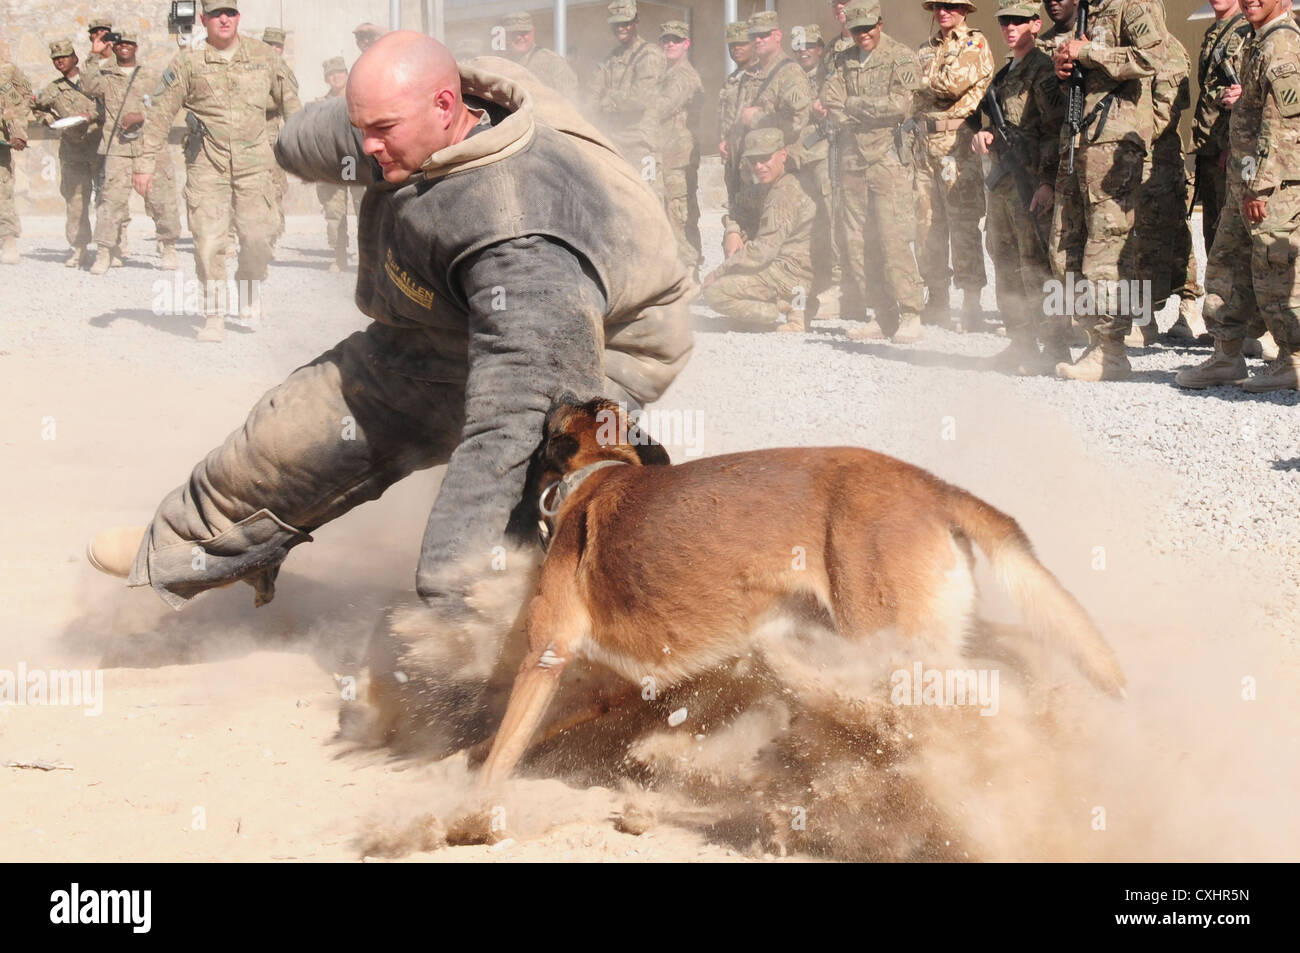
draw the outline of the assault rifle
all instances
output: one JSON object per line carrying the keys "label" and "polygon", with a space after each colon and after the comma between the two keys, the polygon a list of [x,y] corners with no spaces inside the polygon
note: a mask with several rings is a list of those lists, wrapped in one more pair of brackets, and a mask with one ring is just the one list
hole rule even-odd
{"label": "assault rifle", "polygon": [[[1073,65],[1069,85],[1068,105],[1066,120],[1071,132],[1066,168],[1066,173],[1073,174],[1076,142],[1082,135],[1084,124],[1084,110],[1086,103],[1086,76],[1082,65],[1076,61]],[[1087,27],[1089,15],[1089,0],[1078,0],[1074,38],[1082,40],[1087,38]]]}
{"label": "assault rifle", "polygon": [[986,178],[986,185],[991,193],[1008,174],[1012,175],[1017,193],[1029,216],[1044,253],[1050,255],[1048,238],[1044,224],[1038,214],[1030,208],[1036,189],[1035,182],[1023,163],[1024,137],[1018,129],[1007,122],[994,86],[990,85],[979,107],[989,119],[994,140],[992,151],[998,161]]}

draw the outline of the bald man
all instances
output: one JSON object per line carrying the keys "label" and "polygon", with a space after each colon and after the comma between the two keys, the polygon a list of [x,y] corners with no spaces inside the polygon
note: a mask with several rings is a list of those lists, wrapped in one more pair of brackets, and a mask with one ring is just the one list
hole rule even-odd
{"label": "bald man", "polygon": [[318,102],[288,119],[276,145],[277,158],[287,171],[307,181],[368,186],[358,219],[359,261],[355,303],[374,322],[296,372],[257,403],[245,425],[197,466],[187,483],[166,497],[148,529],[109,530],[92,540],[89,556],[98,569],[129,576],[130,586],[150,585],[175,608],[201,591],[242,579],[255,588],[257,605],[270,600],[281,560],[313,531],[417,469],[448,465],[422,543],[415,587],[428,605],[452,615],[466,611],[463,595],[507,545],[523,544],[536,553],[537,489],[526,480],[548,408],[563,391],[644,402],[656,399],[684,366],[692,345],[688,304],[693,292],[662,206],[633,168],[560,96],[509,60],[484,58],[460,69],[444,46],[419,34],[399,31],[382,37],[353,67],[345,98]]}

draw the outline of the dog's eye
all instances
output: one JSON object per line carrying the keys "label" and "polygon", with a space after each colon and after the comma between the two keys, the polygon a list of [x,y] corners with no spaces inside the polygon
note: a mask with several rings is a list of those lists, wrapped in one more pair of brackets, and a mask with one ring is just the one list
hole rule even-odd
{"label": "dog's eye", "polygon": [[578,439],[568,434],[562,434],[554,437],[548,442],[545,457],[547,463],[557,468],[562,468],[577,452],[580,445]]}

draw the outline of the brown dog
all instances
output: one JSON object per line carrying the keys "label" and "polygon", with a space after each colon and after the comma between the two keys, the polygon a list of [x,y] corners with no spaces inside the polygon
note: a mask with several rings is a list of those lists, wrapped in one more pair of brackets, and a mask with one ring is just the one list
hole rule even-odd
{"label": "brown dog", "polygon": [[981,549],[1031,627],[1071,655],[1085,676],[1105,692],[1122,695],[1125,678],[1111,650],[1079,603],[1034,556],[1030,543],[1015,520],[972,495],[894,458],[857,448],[774,449],[718,456],[670,467],[666,452],[628,424],[619,406],[604,399],[581,403],[567,398],[550,412],[536,466],[540,472],[541,508],[553,526],[553,538],[525,619],[527,651],[480,779],[481,788],[503,781],[524,753],[571,658],[580,653],[635,681],[651,675],[661,685],[687,678],[745,652],[756,623],[792,599],[813,597],[826,609],[841,636],[862,640],[886,628],[958,650],[975,619],[972,541]]}

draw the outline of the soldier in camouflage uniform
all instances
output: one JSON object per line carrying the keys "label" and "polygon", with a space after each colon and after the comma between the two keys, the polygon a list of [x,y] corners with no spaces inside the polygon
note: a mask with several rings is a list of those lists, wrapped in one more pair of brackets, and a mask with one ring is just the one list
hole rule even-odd
{"label": "soldier in camouflage uniform", "polygon": [[84,77],[78,67],[79,60],[69,38],[50,43],[49,48],[54,67],[61,73],[60,78],[47,85],[36,97],[35,108],[41,115],[41,121],[47,126],[58,120],[79,116],[87,122],[61,131],[59,150],[60,174],[60,192],[66,204],[65,236],[71,249],[66,265],[72,268],[83,266],[92,236],[90,214],[94,190],[100,167],[98,151],[101,135],[95,104],[84,90]]}
{"label": "soldier in camouflage uniform", "polygon": [[598,67],[592,85],[597,121],[626,159],[639,170],[643,178],[659,189],[662,185],[662,176],[659,170],[657,115],[654,107],[667,69],[666,59],[658,45],[649,43],[637,35],[638,14],[635,0],[616,0],[608,5],[608,22],[619,44]]}
{"label": "soldier in camouflage uniform", "polygon": [[973,118],[995,72],[987,38],[966,23],[966,14],[977,9],[971,0],[924,0],[923,9],[933,11],[940,30],[918,51],[921,84],[915,95],[915,113],[923,158],[917,167],[918,259],[928,291],[925,321],[943,324],[948,319],[950,279],[964,292],[963,326],[974,331],[981,326],[980,292],[987,281],[979,222],[985,211],[981,164],[970,143],[979,120]]}
{"label": "soldier in camouflage uniform", "polygon": [[[327,239],[335,255],[329,270],[335,273],[347,270],[350,264],[348,245],[348,226],[347,222],[349,198],[351,196],[355,210],[359,213],[364,188],[357,186],[346,186],[323,182],[316,184],[316,194],[321,203],[326,223]],[[344,58],[340,56],[323,61],[324,78],[331,91],[315,102],[325,102],[345,96],[348,71]]]}
{"label": "soldier in camouflage uniform", "polygon": [[528,12],[515,12],[503,17],[502,26],[506,35],[506,56],[528,69],[544,83],[572,102],[578,102],[579,86],[577,77],[564,55],[536,45],[534,21]]}
{"label": "soldier in camouflage uniform", "polygon": [[791,151],[806,190],[817,199],[818,217],[814,226],[813,249],[814,276],[813,293],[818,297],[809,309],[809,317],[838,317],[840,304],[838,290],[842,277],[839,261],[840,243],[836,235],[833,212],[834,208],[829,161],[832,126],[820,98],[822,88],[829,75],[832,63],[826,56],[826,47],[820,26],[813,24],[796,28],[792,49],[813,90],[814,100],[810,106],[809,121]]}
{"label": "soldier in camouflage uniform", "polygon": [[[277,164],[272,170],[272,178],[274,185],[273,201],[278,215],[278,227],[274,241],[278,241],[285,231],[284,197],[288,186],[287,175]],[[284,122],[284,116],[275,102],[268,99],[266,110],[267,132],[273,147]],[[268,27],[263,32],[262,41],[273,48],[283,58],[287,36],[282,28]],[[297,88],[297,81],[287,63],[285,68],[293,79],[293,85]]]}
{"label": "soldier in camouflage uniform", "polygon": [[[992,155],[993,166],[987,181],[987,243],[994,266],[998,304],[1010,344],[994,361],[997,368],[1021,375],[1051,373],[1057,362],[1069,359],[1067,322],[1060,318],[1047,322],[1043,313],[1044,289],[1053,277],[1044,236],[1050,219],[1059,154],[1059,131],[1066,105],[1050,58],[1034,44],[1042,23],[1036,4],[1027,0],[999,0],[997,20],[1011,52],[1009,62],[994,76],[988,95],[996,98],[1005,122],[1012,155],[997,141],[990,116],[987,129],[976,132],[971,145],[977,154]],[[1021,191],[1033,194],[1028,203]]]}
{"label": "soldier in camouflage uniform", "polygon": [[918,79],[917,59],[910,49],[883,32],[880,0],[862,0],[846,7],[846,22],[857,45],[836,56],[835,70],[823,89],[822,101],[835,128],[840,189],[836,213],[844,223],[843,268],[844,276],[842,313],[859,317],[871,305],[877,318],[848,332],[855,341],[883,338],[888,325],[897,343],[909,343],[919,339],[924,293],[915,255],[916,224],[911,165],[913,153],[900,127],[910,115]]}
{"label": "soldier in camouflage uniform", "polygon": [[[135,33],[123,30],[114,46],[115,64],[101,68],[85,82],[85,91],[94,98],[96,115],[104,133],[98,148],[103,171],[96,212],[95,241],[99,249],[91,274],[102,275],[123,256],[119,244],[127,221],[134,163],[142,148],[141,134],[150,93],[158,87],[160,71],[139,66],[136,61],[138,43]],[[146,210],[155,223],[161,267],[167,271],[179,268],[175,247],[180,228],[174,167],[170,153],[164,149],[157,157],[152,185],[145,197]]]}
{"label": "soldier in camouflage uniform", "polygon": [[[1053,268],[1060,280],[1073,275],[1095,291],[1095,313],[1078,315],[1075,320],[1088,332],[1091,346],[1075,364],[1058,363],[1057,376],[1082,381],[1123,380],[1132,374],[1123,341],[1132,325],[1133,309],[1119,292],[1119,283],[1137,280],[1136,210],[1143,182],[1144,164],[1153,133],[1152,79],[1157,71],[1161,49],[1169,38],[1162,5],[1154,0],[1098,0],[1090,6],[1087,39],[1075,39],[1064,31],[1053,58],[1058,78],[1067,82],[1077,61],[1085,77],[1084,132],[1077,138],[1073,173],[1063,160],[1058,173],[1052,236]],[[1067,152],[1073,136],[1067,123],[1061,131],[1061,150]]]}
{"label": "soldier in camouflage uniform", "polygon": [[[812,276],[811,235],[817,207],[796,176],[785,171],[788,153],[782,131],[772,126],[752,130],[745,138],[742,159],[753,166],[756,187],[762,191],[761,219],[756,234],[746,236],[743,246],[728,258],[703,281],[704,302],[738,327],[754,330],[804,331],[803,310]],[[777,326],[783,314],[788,320]]]}
{"label": "soldier in camouflage uniform", "polygon": [[[813,94],[811,85],[799,65],[783,51],[783,35],[774,11],[761,11],[748,18],[747,28],[754,45],[756,61],[751,74],[743,82],[729,142],[739,142],[750,130],[769,127],[780,129],[786,146],[793,146],[808,124]],[[743,186],[737,199],[729,208],[724,234],[724,251],[730,254],[755,233],[761,212],[763,189],[755,185]]]}
{"label": "soldier in camouflage uniform", "polygon": [[702,259],[699,226],[698,181],[699,153],[695,137],[703,91],[702,82],[687,55],[691,44],[688,25],[684,21],[670,20],[661,25],[660,43],[668,64],[657,109],[662,121],[662,161],[666,209],[676,237],[680,256],[692,275],[696,277]]}
{"label": "soldier in camouflage uniform", "polygon": [[[1195,389],[1242,382],[1242,388],[1252,394],[1300,388],[1300,285],[1295,264],[1300,253],[1300,97],[1300,30],[1292,18],[1288,0],[1253,0],[1243,7],[1255,35],[1245,44],[1240,73],[1242,92],[1231,111],[1229,123],[1228,196],[1207,264],[1204,318],[1215,341],[1214,354],[1201,365],[1179,372],[1174,379],[1179,386]],[[1261,314],[1278,347],[1278,357],[1263,371],[1247,379],[1242,347],[1256,310]]]}
{"label": "soldier in camouflage uniform", "polygon": [[32,93],[29,81],[17,66],[0,59],[0,154],[0,264],[16,264],[19,260],[17,239],[21,234],[21,226],[14,200],[14,153],[23,151],[27,146],[26,130],[31,118],[30,110]]}
{"label": "soldier in camouflage uniform", "polygon": [[91,43],[90,53],[82,69],[84,75],[89,78],[103,66],[110,66],[114,63],[112,44],[108,41],[108,37],[112,30],[111,18],[97,15],[91,17],[88,27],[88,32]]}
{"label": "soldier in camouflage uniform", "polygon": [[1178,129],[1183,115],[1190,107],[1190,63],[1184,46],[1171,34],[1161,52],[1157,74],[1152,80],[1153,142],[1147,161],[1137,215],[1138,274],[1152,281],[1151,320],[1133,328],[1124,342],[1130,346],[1148,346],[1160,336],[1154,315],[1162,309],[1171,293],[1180,299],[1179,316],[1168,332],[1173,339],[1188,342],[1196,340],[1190,322],[1197,319],[1196,301],[1204,294],[1197,276],[1197,265],[1190,226],[1187,218],[1188,188],[1182,140]]}
{"label": "soldier in camouflage uniform", "polygon": [[199,340],[219,342],[225,335],[220,296],[225,284],[225,250],[232,213],[239,238],[239,259],[235,277],[241,293],[241,317],[251,325],[261,314],[260,284],[266,277],[279,218],[270,200],[273,193],[272,170],[276,164],[267,132],[266,103],[271,100],[286,118],[301,108],[295,81],[281,57],[261,41],[239,37],[236,0],[202,0],[207,41],[202,49],[181,51],[165,71],[147,114],[141,152],[134,164],[133,184],[139,193],[148,194],[159,155],[165,150],[171,120],[182,107],[191,111],[205,126],[198,155],[188,163],[185,195],[194,242],[197,276],[204,285],[205,322]]}
{"label": "soldier in camouflage uniform", "polygon": [[737,67],[725,80],[719,94],[718,112],[719,130],[719,154],[723,161],[724,181],[727,193],[727,209],[739,213],[743,187],[747,184],[743,179],[741,157],[743,134],[737,120],[747,84],[752,80],[753,70],[757,63],[746,23],[734,22],[727,26],[726,33],[729,55]]}

